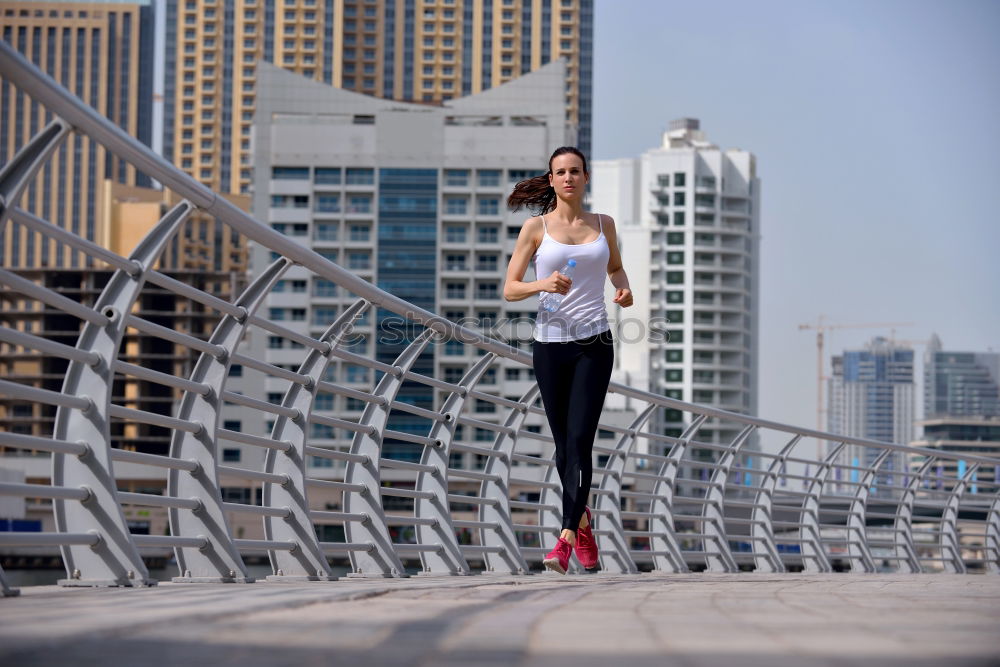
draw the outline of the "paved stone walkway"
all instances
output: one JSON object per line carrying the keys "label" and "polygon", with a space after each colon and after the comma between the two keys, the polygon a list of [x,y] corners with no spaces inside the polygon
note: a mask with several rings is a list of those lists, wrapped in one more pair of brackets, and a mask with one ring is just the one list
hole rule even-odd
{"label": "paved stone walkway", "polygon": [[950,575],[818,575],[710,574],[615,576],[566,576],[545,574],[523,577],[413,578],[392,580],[345,580],[314,584],[193,585],[169,583],[143,590],[23,588],[21,597],[0,599],[0,664],[11,667],[33,665],[225,665],[254,666],[385,665],[662,666],[695,667],[724,666],[755,667],[1000,665],[1000,576]]}

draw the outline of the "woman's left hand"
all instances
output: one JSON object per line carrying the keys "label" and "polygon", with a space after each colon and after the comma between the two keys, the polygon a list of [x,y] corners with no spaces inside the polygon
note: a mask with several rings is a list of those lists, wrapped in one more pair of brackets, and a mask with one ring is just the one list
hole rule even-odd
{"label": "woman's left hand", "polygon": [[613,301],[623,308],[627,308],[633,305],[633,298],[631,290],[628,288],[618,288]]}

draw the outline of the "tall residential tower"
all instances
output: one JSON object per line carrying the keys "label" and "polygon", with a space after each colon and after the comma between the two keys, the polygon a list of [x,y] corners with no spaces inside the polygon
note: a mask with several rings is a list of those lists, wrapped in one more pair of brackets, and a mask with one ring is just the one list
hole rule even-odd
{"label": "tall residential tower", "polygon": [[[592,178],[593,210],[611,215],[616,219],[622,254],[636,298],[636,305],[628,310],[608,309],[626,319],[619,322],[618,379],[670,397],[747,414],[757,413],[757,382],[760,182],[756,174],[756,158],[752,153],[738,149],[724,150],[708,141],[697,120],[686,118],[672,121],[661,145],[636,158],[594,161]],[[737,435],[737,426],[708,424],[699,429],[699,440],[729,442]],[[669,414],[659,428],[669,435],[679,435],[683,428],[680,414]]]}
{"label": "tall residential tower", "polygon": [[[126,2],[89,2],[66,0],[60,2],[0,1],[0,22],[2,38],[43,71],[144,144],[152,145],[153,9],[149,0]],[[150,179],[88,137],[74,133],[69,135],[24,193],[17,206],[90,240],[108,244],[107,230],[101,228],[103,179],[130,185],[148,185]],[[53,113],[3,79],[0,71],[0,164],[5,164],[53,119]],[[3,229],[3,265],[7,268],[78,268],[88,265],[85,256],[8,220]]]}
{"label": "tall residential tower", "polygon": [[568,137],[590,152],[593,0],[167,0],[164,152],[178,166],[216,191],[248,193],[251,182],[251,125],[255,115],[259,65],[261,61],[331,85],[382,98],[439,105],[451,99],[479,93],[560,59],[566,62],[565,111],[568,124],[579,129],[578,137]]}
{"label": "tall residential tower", "polygon": [[[830,433],[899,444],[907,444],[912,440],[914,419],[914,354],[911,348],[899,346],[884,337],[876,337],[861,350],[846,350],[843,354],[832,357],[832,375],[829,380],[827,429]],[[879,452],[871,448],[849,446],[841,456],[841,461],[854,466],[861,465],[870,466]],[[892,453],[880,469],[887,473],[904,470],[905,463],[899,453]]]}

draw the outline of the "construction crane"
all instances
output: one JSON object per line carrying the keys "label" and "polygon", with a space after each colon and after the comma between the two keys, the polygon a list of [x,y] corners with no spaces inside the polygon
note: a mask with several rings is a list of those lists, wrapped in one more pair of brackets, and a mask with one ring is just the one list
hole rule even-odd
{"label": "construction crane", "polygon": [[[817,421],[816,428],[820,431],[824,430],[823,417],[823,384],[825,379],[824,372],[824,333],[829,330],[856,328],[891,328],[894,336],[896,327],[902,327],[913,326],[913,323],[875,323],[853,324],[824,324],[824,316],[820,315],[815,324],[799,324],[799,330],[816,330],[817,356]],[[821,441],[817,439],[817,461],[822,460],[822,448]]]}

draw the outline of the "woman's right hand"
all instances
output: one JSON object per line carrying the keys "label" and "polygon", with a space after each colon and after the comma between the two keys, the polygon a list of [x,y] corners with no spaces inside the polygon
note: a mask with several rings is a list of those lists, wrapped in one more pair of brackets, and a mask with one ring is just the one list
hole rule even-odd
{"label": "woman's right hand", "polygon": [[548,277],[539,281],[541,289],[541,291],[553,293],[566,294],[570,289],[572,282],[570,278],[556,271],[552,271],[554,272]]}

